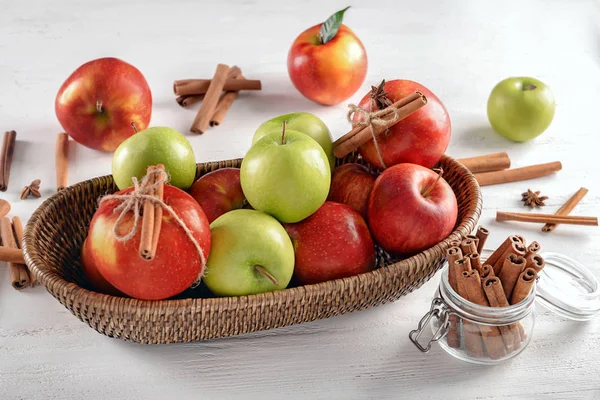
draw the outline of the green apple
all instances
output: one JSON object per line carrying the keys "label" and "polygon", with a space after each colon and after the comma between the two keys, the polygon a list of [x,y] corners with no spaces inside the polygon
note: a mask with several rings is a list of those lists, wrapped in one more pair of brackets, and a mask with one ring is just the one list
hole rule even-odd
{"label": "green apple", "polygon": [[281,132],[283,123],[286,120],[286,129],[298,131],[308,135],[316,141],[323,149],[328,158],[330,164],[330,168],[333,169],[335,165],[335,159],[333,152],[332,138],[329,129],[322,120],[313,114],[305,112],[297,112],[279,116],[269,120],[260,125],[256,131],[253,138],[252,145],[263,137],[272,132]]}
{"label": "green apple", "polygon": [[272,217],[260,211],[240,209],[225,213],[210,224],[212,241],[211,249],[203,279],[205,284],[217,296],[240,296],[267,292],[285,289],[289,283],[293,274],[294,266],[294,250],[291,240],[282,225]]}
{"label": "green apple", "polygon": [[518,142],[523,142],[533,139],[545,131],[553,120],[555,109],[554,97],[549,87],[539,80],[528,77],[516,77],[503,80],[495,86],[490,95],[487,106],[487,112],[490,123],[495,131],[508,139]]}
{"label": "green apple", "polygon": [[170,184],[184,190],[188,189],[193,183],[196,172],[196,163],[193,150],[187,139],[180,133],[168,127],[152,127],[137,133],[122,142],[114,153],[112,164],[112,170],[114,181],[121,190],[132,186],[132,177],[142,178],[146,173],[147,167],[152,165],[163,164],[170,177]]}
{"label": "green apple", "polygon": [[280,222],[291,223],[300,221],[314,213],[325,201],[329,191],[331,176],[329,162],[325,153],[318,143],[307,135],[286,128],[283,132],[273,132],[265,136],[254,144],[243,159],[240,178],[242,189],[250,205],[256,210],[263,211],[277,218]]}

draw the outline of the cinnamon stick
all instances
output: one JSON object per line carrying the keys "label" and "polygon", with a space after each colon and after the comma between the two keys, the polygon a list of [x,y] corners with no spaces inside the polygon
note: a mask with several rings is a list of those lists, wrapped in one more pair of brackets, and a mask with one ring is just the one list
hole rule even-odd
{"label": "cinnamon stick", "polygon": [[6,216],[11,209],[10,203],[7,201],[3,199],[0,199],[0,219]]}
{"label": "cinnamon stick", "polygon": [[[419,92],[415,92],[384,109],[382,115],[378,116],[382,119],[382,124],[364,126],[360,125],[355,126],[352,130],[337,140],[333,144],[334,154],[337,158],[341,158],[350,153],[369,141],[373,139],[373,133],[376,138],[392,126],[404,119],[419,109],[427,104],[427,98]],[[394,113],[397,113],[397,118],[394,119]]]}
{"label": "cinnamon stick", "polygon": [[[151,252],[150,256],[152,260],[155,257],[156,253],[161,230],[162,225],[163,207],[159,204],[154,204],[154,216],[153,231]],[[164,199],[164,182],[160,182],[155,191],[155,194],[158,200],[162,202]],[[155,171],[165,171],[165,168],[163,164],[156,165]]]}
{"label": "cinnamon stick", "polygon": [[526,257],[530,255],[530,254],[539,253],[540,249],[541,251],[541,247],[540,245],[537,241],[533,241],[527,248],[527,250]]}
{"label": "cinnamon stick", "polygon": [[12,248],[3,246],[0,246],[0,262],[6,262],[20,264],[25,264],[23,253],[20,249],[16,248]]}
{"label": "cinnamon stick", "polygon": [[30,269],[26,266],[22,252],[22,245],[24,233],[23,225],[19,216],[14,216],[12,219],[12,224],[17,246],[21,254],[22,261],[16,261],[19,263],[25,265],[29,278],[30,284],[33,288],[37,282],[37,280],[35,276]]}
{"label": "cinnamon stick", "polygon": [[473,173],[477,173],[495,171],[504,170],[510,168],[511,164],[511,160],[506,152],[501,152],[499,153],[487,154],[485,155],[467,158],[458,159],[457,161],[461,163]]}
{"label": "cinnamon stick", "polygon": [[57,191],[61,190],[68,186],[68,160],[69,140],[69,136],[65,133],[58,133],[56,141],[55,163],[56,173]]}
{"label": "cinnamon stick", "polygon": [[[568,215],[583,198],[588,193],[588,189],[582,187],[558,209],[555,215]],[[556,228],[557,224],[547,224],[542,227],[542,232],[548,232],[552,231]]]}
{"label": "cinnamon stick", "polygon": [[468,239],[464,239],[461,243],[461,249],[464,255],[468,255],[473,253],[477,253],[477,247],[474,240],[467,238]]}
{"label": "cinnamon stick", "polygon": [[484,279],[490,276],[495,276],[494,271],[492,266],[488,264],[484,264],[482,268],[481,279]]}
{"label": "cinnamon stick", "polygon": [[7,191],[10,173],[16,139],[16,132],[13,130],[4,133],[3,142],[1,151],[0,156],[0,191]]}
{"label": "cinnamon stick", "polygon": [[452,247],[456,247],[460,248],[460,247],[462,240],[453,240],[449,242],[449,246]]}
{"label": "cinnamon stick", "polygon": [[538,275],[542,269],[543,269],[545,265],[545,261],[541,255],[537,254],[530,254],[526,259],[526,268],[530,268],[534,269]]}
{"label": "cinnamon stick", "polygon": [[[457,284],[456,271],[454,264],[454,262],[462,258],[462,253],[460,247],[450,247],[446,253],[448,264],[448,281],[452,289],[458,294],[458,288]],[[446,339],[448,346],[452,348],[460,348],[461,344],[460,329],[461,323],[457,315],[451,314],[449,318],[450,324]]]}
{"label": "cinnamon stick", "polygon": [[519,168],[498,171],[478,173],[474,175],[480,186],[483,186],[528,180],[546,176],[561,170],[563,165],[559,161],[550,163],[535,165]]}
{"label": "cinnamon stick", "polygon": [[512,255],[524,257],[526,254],[526,247],[520,242],[516,243],[513,243],[507,248],[505,252],[497,262],[493,266],[494,272],[496,276],[500,276],[501,271],[504,265],[506,259],[512,254]]}
{"label": "cinnamon stick", "polygon": [[179,96],[176,98],[176,102],[182,107],[188,107],[199,102],[204,98],[204,94],[200,95],[189,95]]}
{"label": "cinnamon stick", "polygon": [[[214,78],[212,79],[199,79],[179,80],[174,82],[174,94],[178,96],[195,95],[207,94],[211,85],[213,84]],[[260,80],[240,79],[234,79],[229,77],[224,80],[222,87],[223,91],[232,91],[251,90],[260,91],[262,88],[262,84]]]}
{"label": "cinnamon stick", "polygon": [[[465,347],[468,354],[477,357],[482,357],[483,355],[480,349],[480,343],[483,342],[488,356],[493,359],[503,358],[506,354],[506,351],[499,328],[491,325],[475,324],[469,321],[463,320],[465,343]],[[489,306],[489,303],[484,293],[479,275],[475,270],[468,272],[463,272],[458,278],[459,295],[471,302],[483,306]]]}
{"label": "cinnamon stick", "polygon": [[510,254],[505,260],[502,268],[498,276],[502,283],[505,295],[507,299],[511,298],[514,287],[518,279],[526,264],[526,260],[522,256],[518,256],[514,254]]}
{"label": "cinnamon stick", "polygon": [[[30,283],[30,278],[25,264],[9,262],[8,265],[11,277],[12,285],[15,289],[20,290],[26,288]],[[13,228],[10,220],[8,217],[4,217],[0,222],[0,235],[2,239],[3,246],[14,249],[18,249],[13,231]]]}
{"label": "cinnamon stick", "polygon": [[456,283],[456,270],[454,267],[454,262],[462,258],[463,258],[462,252],[459,247],[451,247],[447,250],[446,255],[448,263],[448,277],[450,285],[455,291],[457,290]]}
{"label": "cinnamon stick", "polygon": [[[210,120],[214,114],[218,102],[224,87],[225,82],[229,69],[228,65],[222,64],[218,64],[213,78],[210,83],[203,101],[190,130],[195,133],[201,134],[205,132],[209,126]],[[242,80],[234,80],[238,82]]]}
{"label": "cinnamon stick", "polygon": [[[221,124],[227,112],[237,97],[239,91],[226,91],[221,97],[218,102],[215,112],[210,121],[210,126],[217,126]],[[244,79],[241,71],[232,79]]]}
{"label": "cinnamon stick", "polygon": [[[509,304],[504,291],[501,280],[495,276],[493,277],[489,277],[483,280],[483,288],[487,299],[491,307],[508,307]],[[517,327],[514,325],[506,325],[497,327],[500,329],[501,335],[507,350],[510,352],[516,348],[516,344],[520,342],[520,335]]]}
{"label": "cinnamon stick", "polygon": [[479,240],[477,247],[477,253],[481,254],[481,253],[490,234],[489,230],[481,226],[479,226],[476,232],[476,235]]}
{"label": "cinnamon stick", "polygon": [[576,216],[571,216],[567,215],[563,216],[549,214],[527,213],[522,213],[504,212],[498,211],[496,217],[496,221],[502,222],[505,221],[512,221],[534,223],[568,224],[571,225],[598,226],[598,217]]}
{"label": "cinnamon stick", "polygon": [[520,243],[520,239],[515,235],[511,235],[486,259],[486,264],[493,266],[500,260],[508,248],[514,243]]}
{"label": "cinnamon stick", "polygon": [[[154,205],[151,201],[145,200],[143,206],[143,212],[140,243],[139,252],[140,257],[147,260],[152,260],[152,249],[155,218],[155,209]],[[147,185],[154,185],[155,179],[154,171],[156,167],[151,165],[147,170],[147,175],[151,175]],[[147,194],[150,196],[155,196],[154,190],[149,190]]]}
{"label": "cinnamon stick", "polygon": [[513,290],[513,292],[510,298],[511,299],[510,303],[511,305],[520,303],[523,300],[529,295],[537,278],[537,272],[532,268],[525,268],[520,274]]}
{"label": "cinnamon stick", "polygon": [[480,275],[481,275],[483,271],[482,268],[483,267],[481,262],[480,255],[477,253],[472,253],[467,255],[467,256],[470,260],[470,262],[472,269],[477,270]]}

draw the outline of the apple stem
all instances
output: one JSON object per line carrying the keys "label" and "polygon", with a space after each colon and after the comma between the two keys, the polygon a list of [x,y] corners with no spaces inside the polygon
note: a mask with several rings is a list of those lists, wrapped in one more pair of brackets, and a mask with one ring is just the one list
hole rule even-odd
{"label": "apple stem", "polygon": [[425,191],[421,193],[423,197],[427,197],[433,189],[436,186],[443,174],[443,170],[440,166],[440,168],[434,168],[433,170],[439,173],[436,179],[433,183],[434,184],[430,185],[427,189],[426,187]]}
{"label": "apple stem", "polygon": [[285,134],[287,121],[285,120],[284,119],[282,126],[282,145],[285,145],[286,143],[285,138]]}
{"label": "apple stem", "polygon": [[134,133],[138,133],[137,126],[136,128],[135,122],[131,122],[132,129],[134,130]]}
{"label": "apple stem", "polygon": [[254,269],[258,272],[262,274],[268,278],[274,285],[278,286],[279,284],[276,278],[266,270],[263,266],[259,265],[254,265]]}
{"label": "apple stem", "polygon": [[101,100],[97,100],[96,104],[96,108],[98,113],[103,113],[104,109],[103,108],[103,104]]}
{"label": "apple stem", "polygon": [[528,85],[524,85],[522,89],[524,91],[533,90],[537,88],[537,86],[533,84],[526,84]]}

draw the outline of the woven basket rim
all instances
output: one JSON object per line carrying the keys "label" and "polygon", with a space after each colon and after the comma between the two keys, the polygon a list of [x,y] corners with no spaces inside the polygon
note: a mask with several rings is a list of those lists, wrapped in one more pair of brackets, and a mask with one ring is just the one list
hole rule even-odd
{"label": "woven basket rim", "polygon": [[[356,279],[361,280],[381,279],[391,276],[396,272],[409,266],[411,261],[422,257],[429,258],[436,257],[445,253],[450,241],[455,240],[471,232],[479,217],[482,203],[481,192],[473,174],[465,167],[450,156],[443,155],[441,159],[455,164],[469,179],[476,189],[477,198],[475,204],[475,208],[472,213],[468,213],[465,217],[446,239],[427,249],[410,257],[368,272],[349,277],[336,279],[320,283],[298,286],[265,293],[241,296],[205,298],[195,298],[152,300],[142,300],[126,297],[120,297],[96,292],[86,289],[66,280],[42,262],[39,252],[34,243],[35,236],[45,215],[60,198],[68,195],[80,187],[89,185],[111,175],[92,178],[72,185],[54,194],[43,202],[33,213],[26,226],[23,243],[23,250],[25,261],[30,270],[35,274],[39,282],[52,292],[49,286],[57,286],[62,290],[68,291],[74,295],[100,302],[112,301],[122,303],[121,306],[127,306],[144,309],[156,306],[157,302],[168,303],[167,307],[178,307],[192,305],[199,307],[214,308],[218,306],[222,307],[225,301],[230,308],[235,308],[240,304],[259,301],[268,303],[277,301],[274,297],[278,294],[283,293],[292,298],[300,298],[311,292],[321,292],[334,293],[335,288],[355,283]],[[222,162],[237,162],[242,159],[222,160]],[[212,163],[208,162],[196,165]]]}

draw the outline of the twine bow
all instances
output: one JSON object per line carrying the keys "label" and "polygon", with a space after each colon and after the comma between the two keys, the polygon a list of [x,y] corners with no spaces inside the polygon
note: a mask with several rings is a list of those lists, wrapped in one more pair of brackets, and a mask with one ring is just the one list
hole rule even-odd
{"label": "twine bow", "polygon": [[[387,168],[382,155],[381,151],[375,132],[375,127],[380,127],[393,124],[399,117],[399,110],[394,107],[390,107],[371,112],[369,112],[353,104],[348,104],[349,110],[347,114],[347,119],[354,127],[359,126],[369,127],[370,131],[379,160],[383,168]],[[353,115],[357,115],[362,119],[359,121],[353,121]],[[392,118],[385,119],[384,117],[390,114],[390,110],[393,115]]]}
{"label": "twine bow", "polygon": [[[165,184],[169,179],[167,173],[161,169],[156,169],[143,177],[140,183],[136,177],[132,178],[134,188],[133,191],[127,194],[115,194],[103,196],[99,201],[99,205],[106,201],[115,200],[121,203],[113,209],[113,213],[120,212],[113,229],[113,233],[116,241],[123,242],[130,240],[136,235],[140,221],[140,212],[144,202],[149,201],[155,206],[159,206],[170,214],[178,225],[182,228],[196,249],[200,257],[202,265],[200,272],[200,276],[202,275],[206,264],[206,257],[199,243],[185,223],[173,209],[163,201],[150,194],[160,185]],[[123,235],[119,234],[119,227],[129,212],[133,212],[134,220],[131,229]]]}

